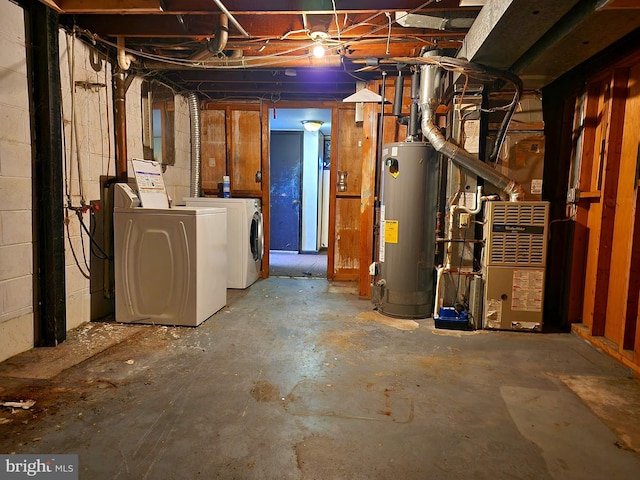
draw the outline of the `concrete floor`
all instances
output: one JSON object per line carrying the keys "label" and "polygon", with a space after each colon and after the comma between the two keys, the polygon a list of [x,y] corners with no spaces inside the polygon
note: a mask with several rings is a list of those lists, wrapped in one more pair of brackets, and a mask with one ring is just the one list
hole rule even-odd
{"label": "concrete floor", "polygon": [[302,254],[294,252],[271,251],[269,258],[270,265],[269,266],[270,276],[300,277],[305,278],[313,277],[316,278],[327,278],[327,263],[328,259],[326,251],[318,253],[308,253]]}
{"label": "concrete floor", "polygon": [[372,311],[370,303],[355,296],[355,286],[314,279],[269,278],[244,291],[229,291],[229,306],[195,329],[98,323],[81,326],[58,348],[32,350],[0,364],[0,401],[36,399],[31,409],[0,408],[0,453],[79,453],[80,479],[536,479],[623,479],[640,478],[640,385],[630,372],[574,335],[503,332],[461,332],[434,329],[431,321],[395,320]]}

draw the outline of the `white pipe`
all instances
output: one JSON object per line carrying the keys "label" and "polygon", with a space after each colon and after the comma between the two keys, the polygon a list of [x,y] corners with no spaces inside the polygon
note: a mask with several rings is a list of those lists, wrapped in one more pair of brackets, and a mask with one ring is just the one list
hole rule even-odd
{"label": "white pipe", "polygon": [[441,266],[437,268],[435,293],[435,297],[433,317],[437,317],[439,313],[439,310],[442,299],[440,297],[440,291],[441,279],[444,272],[445,267]]}
{"label": "white pipe", "polygon": [[131,61],[136,58],[131,55],[127,54],[125,50],[125,42],[123,36],[117,36],[117,58],[119,67],[124,71],[127,71],[130,67]]}

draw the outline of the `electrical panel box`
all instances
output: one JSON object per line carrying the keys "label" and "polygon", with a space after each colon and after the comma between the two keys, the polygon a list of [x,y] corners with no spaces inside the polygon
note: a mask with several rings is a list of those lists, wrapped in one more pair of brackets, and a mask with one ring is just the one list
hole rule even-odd
{"label": "electrical panel box", "polygon": [[484,305],[484,328],[495,329],[541,331],[543,324],[543,309],[548,227],[549,202],[489,202],[486,207],[485,240],[485,248],[483,257],[485,280]]}

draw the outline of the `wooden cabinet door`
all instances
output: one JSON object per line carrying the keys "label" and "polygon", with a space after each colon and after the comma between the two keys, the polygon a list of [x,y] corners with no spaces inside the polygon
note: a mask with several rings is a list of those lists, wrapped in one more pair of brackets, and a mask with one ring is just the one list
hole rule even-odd
{"label": "wooden cabinet door", "polygon": [[226,175],[227,152],[226,143],[226,113],[224,109],[216,110],[202,110],[200,114],[201,120],[201,166],[202,190],[205,195],[217,195],[219,192],[219,185],[223,180],[223,176]]}
{"label": "wooden cabinet door", "polygon": [[249,106],[229,107],[229,121],[227,133],[227,142],[229,154],[229,175],[231,179],[231,194],[235,197],[245,197],[261,196],[262,190],[262,168],[261,163],[262,141],[261,115],[259,109]]}

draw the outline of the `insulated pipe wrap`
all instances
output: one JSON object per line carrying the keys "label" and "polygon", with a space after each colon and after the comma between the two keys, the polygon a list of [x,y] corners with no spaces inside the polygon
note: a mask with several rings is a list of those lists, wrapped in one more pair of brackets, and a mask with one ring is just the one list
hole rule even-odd
{"label": "insulated pipe wrap", "polygon": [[189,110],[190,112],[191,136],[191,170],[190,197],[196,197],[200,196],[201,186],[201,139],[200,116],[199,102],[196,94],[192,92],[188,95]]}

